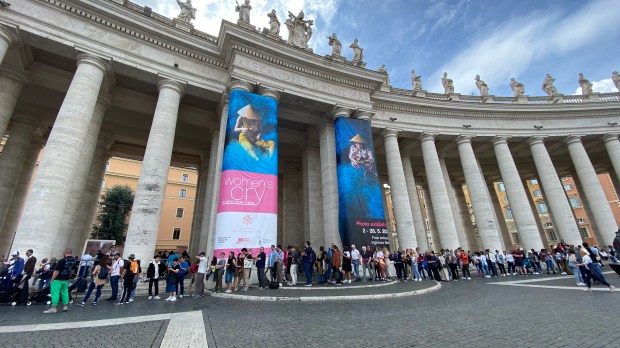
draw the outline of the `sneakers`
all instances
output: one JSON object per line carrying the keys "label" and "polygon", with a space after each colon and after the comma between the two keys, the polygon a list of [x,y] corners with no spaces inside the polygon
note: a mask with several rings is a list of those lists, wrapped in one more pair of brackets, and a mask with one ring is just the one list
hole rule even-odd
{"label": "sneakers", "polygon": [[84,301],[79,304],[81,306],[85,306],[86,303]]}
{"label": "sneakers", "polygon": [[121,305],[124,303],[122,302],[116,302],[113,304],[117,305]]}
{"label": "sneakers", "polygon": [[259,287],[258,290],[261,291],[265,289],[264,287]]}
{"label": "sneakers", "polygon": [[68,307],[66,304],[64,307],[63,305],[62,312],[67,312],[68,311]]}
{"label": "sneakers", "polygon": [[161,299],[161,297],[156,295],[156,296],[153,297],[153,299],[157,300]]}
{"label": "sneakers", "polygon": [[97,306],[97,302],[93,302],[92,305],[93,306]]}
{"label": "sneakers", "polygon": [[471,277],[467,277],[467,280],[471,280]]}
{"label": "sneakers", "polygon": [[230,293],[233,292],[229,289],[228,289],[224,292],[226,293]]}
{"label": "sneakers", "polygon": [[583,286],[587,284],[580,282],[576,284],[579,286]]}
{"label": "sneakers", "polygon": [[51,308],[43,312],[45,314],[53,314],[57,313],[57,309],[53,308]]}
{"label": "sneakers", "polygon": [[153,298],[153,296],[148,296],[147,300],[152,300]]}
{"label": "sneakers", "polygon": [[245,286],[247,287],[244,287],[241,291],[245,292],[249,290],[249,287]]}
{"label": "sneakers", "polygon": [[303,286],[308,287],[312,287],[312,284],[306,284]]}
{"label": "sneakers", "polygon": [[165,301],[169,301],[173,298],[170,296],[169,297],[165,299]]}
{"label": "sneakers", "polygon": [[[284,285],[281,283],[279,283],[279,287],[282,287]],[[236,290],[235,289],[235,291],[236,291]]]}
{"label": "sneakers", "polygon": [[614,292],[615,288],[614,286],[610,286],[610,288],[609,286],[610,292]]}
{"label": "sneakers", "polygon": [[561,275],[567,275],[567,272],[562,272]]}
{"label": "sneakers", "polygon": [[591,288],[587,288],[583,290],[586,292],[590,292],[593,290]]}
{"label": "sneakers", "polygon": [[180,296],[179,294],[179,298],[183,298],[185,296],[181,294]]}
{"label": "sneakers", "polygon": [[129,302],[133,302],[134,300],[135,299],[131,298],[127,301]]}
{"label": "sneakers", "polygon": [[174,302],[178,300],[177,299],[176,297],[172,297],[170,300],[170,302]]}

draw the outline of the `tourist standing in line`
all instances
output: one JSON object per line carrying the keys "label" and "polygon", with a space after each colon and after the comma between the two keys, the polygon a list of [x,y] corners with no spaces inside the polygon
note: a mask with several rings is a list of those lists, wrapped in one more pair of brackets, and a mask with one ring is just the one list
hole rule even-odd
{"label": "tourist standing in line", "polygon": [[342,262],[342,270],[344,273],[344,283],[346,283],[350,284],[351,282],[352,263],[352,259],[351,254],[348,248],[349,247],[345,245],[344,247],[343,245]]}
{"label": "tourist standing in line", "polygon": [[497,265],[499,268],[500,274],[502,277],[506,277],[507,275],[505,266],[506,264],[506,260],[505,251],[503,252],[499,252],[499,250],[496,250]]}
{"label": "tourist standing in line", "polygon": [[393,260],[395,268],[397,280],[400,281],[404,281],[404,261],[402,256],[403,252],[401,248],[399,248],[392,254],[393,256]]}
{"label": "tourist standing in line", "polygon": [[59,260],[52,275],[50,288],[51,302],[51,308],[43,312],[46,314],[53,314],[57,312],[57,308],[59,301],[59,297],[62,301],[63,306],[62,311],[64,312],[68,311],[69,298],[68,285],[69,280],[77,263],[76,259],[72,255],[72,249],[68,248],[63,251],[63,258]]}
{"label": "tourist standing in line", "polygon": [[[235,292],[239,290],[239,286],[242,278],[243,265],[244,263],[245,255],[241,252],[237,254],[236,265],[236,271],[234,277],[234,290]],[[245,282],[244,285],[246,285]]]}
{"label": "tourist standing in line", "polygon": [[446,250],[446,260],[451,276],[452,280],[457,281],[458,281],[458,259],[457,261],[456,255],[453,250]]}
{"label": "tourist standing in line", "polygon": [[355,277],[355,281],[361,281],[359,268],[361,255],[359,250],[355,248],[357,247],[353,243],[351,246],[351,257],[352,261],[353,273]]}
{"label": "tourist standing in line", "polygon": [[111,270],[111,267],[107,265],[107,258],[103,257],[94,268],[92,272],[93,279],[90,284],[87,292],[84,298],[80,304],[82,306],[86,305],[90,296],[96,287],[96,292],[95,297],[92,303],[93,306],[96,306],[101,295],[101,291],[103,286],[107,283],[107,279],[109,274]]}
{"label": "tourist standing in line", "polygon": [[206,253],[202,250],[196,257],[199,261],[198,269],[194,281],[194,297],[204,297],[205,280],[208,264],[208,260],[206,257]]}
{"label": "tourist standing in line", "polygon": [[180,299],[184,297],[184,281],[187,273],[189,269],[189,264],[186,259],[183,256],[179,261],[179,269],[177,273],[177,295]]}
{"label": "tourist standing in line", "polygon": [[165,300],[173,302],[177,300],[176,296],[177,288],[177,275],[180,269],[179,260],[176,256],[173,260],[172,266],[168,268],[168,274],[166,278],[166,292],[170,296]]}
{"label": "tourist standing in line", "polygon": [[39,280],[38,289],[39,291],[46,287],[48,287],[52,274],[54,268],[56,264],[57,260],[56,258],[51,258],[50,262],[48,264],[45,258],[44,261],[47,263],[45,263],[42,268],[39,272]]}
{"label": "tourist standing in line", "polygon": [[134,282],[134,278],[139,274],[139,270],[140,266],[135,260],[135,254],[130,254],[128,258],[127,262],[124,262],[124,266],[121,272],[121,276],[123,279],[123,290],[120,301],[116,303],[118,305],[131,303],[130,298]]}
{"label": "tourist standing in line", "polygon": [[243,267],[241,276],[244,284],[242,291],[248,291],[249,289],[249,283],[250,273],[253,266],[254,265],[253,260],[252,254],[246,248],[242,248],[242,253],[244,257],[244,260],[242,265]]}
{"label": "tourist standing in line", "polygon": [[334,274],[334,277],[335,281],[332,281],[333,284],[340,285],[342,284],[342,255],[337,245],[333,244],[332,245],[332,250],[333,248],[332,257],[332,270]]}
{"label": "tourist standing in line", "polygon": [[[371,282],[374,280],[374,276],[371,264],[372,260],[372,251],[370,250],[365,246],[363,246],[362,249],[362,269],[363,277],[362,281],[367,282],[369,278]],[[368,276],[367,278],[366,272],[368,272]]]}
{"label": "tourist standing in line", "polygon": [[508,267],[508,274],[516,275],[516,271],[514,255],[511,253],[505,253],[506,260]]}
{"label": "tourist standing in line", "polygon": [[[219,259],[217,259],[215,267],[215,272],[214,276],[216,284],[214,290],[215,293],[219,293],[223,292],[222,279],[225,271],[226,263],[225,253],[220,251],[220,255]],[[259,281],[260,279],[260,272],[259,274]],[[264,269],[264,263],[263,265],[263,271]],[[261,250],[263,249],[261,246]],[[263,276],[264,278],[264,273]]]}
{"label": "tourist standing in line", "polygon": [[428,252],[427,250],[427,258],[433,277],[434,281],[441,281],[442,279],[440,274],[439,273],[440,262],[438,258],[435,254],[434,251]]}
{"label": "tourist standing in line", "polygon": [[571,247],[568,252],[568,264],[569,268],[573,271],[575,280],[578,286],[584,285],[586,284],[581,281],[581,273],[579,267],[579,263],[577,259],[575,250]]}
{"label": "tourist standing in line", "polygon": [[236,272],[236,260],[234,256],[234,251],[230,250],[229,253],[227,261],[226,268],[225,282],[227,286],[227,291],[226,289],[225,293],[231,293],[234,279],[234,276]]}
{"label": "tourist standing in line", "polygon": [[545,264],[546,266],[546,274],[550,274],[551,271],[554,274],[556,274],[553,264],[552,258],[548,251],[545,249],[541,249],[539,256]]}
{"label": "tourist standing in line", "polygon": [[275,267],[276,269],[276,279],[279,284],[280,288],[282,286],[283,272],[283,264],[286,257],[284,252],[282,249],[281,245],[277,245],[276,250],[277,254]]}
{"label": "tourist standing in line", "polygon": [[457,257],[460,263],[461,263],[462,273],[462,279],[471,280],[471,276],[469,268],[470,262],[469,255],[462,249],[458,249],[457,252]]}
{"label": "tourist standing in line", "polygon": [[410,259],[412,271],[412,277],[414,281],[422,281],[422,279],[419,271],[418,260],[418,256],[419,256],[416,250],[417,250],[418,249],[417,247],[415,251],[414,249],[410,249]]}
{"label": "tourist standing in line", "polygon": [[271,249],[269,255],[268,261],[270,281],[276,281],[277,277],[277,265],[278,253],[275,247],[275,245],[271,245]]}
{"label": "tourist standing in line", "polygon": [[316,264],[317,272],[318,284],[322,284],[326,282],[325,275],[325,261],[327,257],[327,254],[325,250],[324,246],[320,246],[319,251],[317,255],[317,259]]}
{"label": "tourist standing in line", "polygon": [[25,261],[20,256],[18,251],[13,251],[11,254],[12,259],[9,262],[8,271],[7,276],[8,274],[8,284],[7,289],[11,290],[18,286],[23,276],[23,273]]}
{"label": "tourist standing in line", "polygon": [[[153,261],[149,265],[147,269],[147,277],[149,285],[148,294],[148,300],[155,299],[157,300],[160,299],[159,292],[159,284],[160,278],[164,276],[167,268],[166,264],[162,263],[160,255],[156,255]],[[152,291],[154,286],[154,292]]]}
{"label": "tourist standing in line", "polygon": [[287,284],[287,285],[292,286],[296,286],[297,284],[298,273],[298,269],[300,261],[300,256],[298,251],[293,247],[292,246],[289,250],[288,258],[290,258],[290,263],[289,270],[291,279]]}
{"label": "tourist standing in line", "polygon": [[526,273],[525,269],[524,268],[524,260],[525,256],[523,251],[516,247],[512,253],[515,261],[515,267],[519,275],[525,275]]}
{"label": "tourist standing in line", "polygon": [[36,286],[44,269],[45,265],[49,264],[48,263],[48,258],[44,258],[41,262],[37,267],[34,273],[32,278],[33,280],[31,285],[34,286]]}
{"label": "tourist standing in line", "polygon": [[[256,258],[256,263],[257,273],[259,284],[259,290],[264,290],[266,284],[265,279],[265,272],[266,256],[263,245],[259,247],[259,253]],[[224,253],[221,252],[220,259],[224,259],[224,263],[225,265]],[[225,268],[221,268],[219,273],[223,273]],[[220,281],[221,283],[221,278]]]}
{"label": "tourist standing in line", "polygon": [[306,281],[305,286],[309,287],[312,286],[313,266],[316,261],[316,254],[312,248],[310,242],[307,240],[304,244],[304,251],[302,255],[302,260],[304,268],[304,272],[306,277]]}
{"label": "tourist standing in line", "polygon": [[118,286],[121,274],[121,272],[124,267],[124,260],[120,256],[122,255],[119,253],[115,253],[113,256],[114,260],[113,260],[111,265],[112,269],[110,275],[110,284],[112,291],[112,293],[110,297],[105,300],[107,301],[112,301],[116,302],[118,299]]}

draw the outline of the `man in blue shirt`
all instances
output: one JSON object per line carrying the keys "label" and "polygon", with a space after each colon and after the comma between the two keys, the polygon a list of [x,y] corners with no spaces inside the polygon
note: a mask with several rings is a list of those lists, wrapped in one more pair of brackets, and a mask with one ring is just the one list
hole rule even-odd
{"label": "man in blue shirt", "polygon": [[179,256],[175,255],[175,251],[171,251],[168,257],[168,266],[170,267],[174,265],[174,261],[173,260]]}
{"label": "man in blue shirt", "polygon": [[276,274],[277,270],[276,264],[277,266],[277,259],[278,253],[276,250],[275,245],[271,245],[271,250],[269,256],[268,262],[268,266],[270,270],[270,280],[275,282],[276,278]]}
{"label": "man in blue shirt", "polygon": [[20,257],[19,252],[13,251],[11,254],[12,259],[9,262],[8,272],[9,280],[7,289],[10,291],[20,282],[24,268],[25,261]]}
{"label": "man in blue shirt", "polygon": [[304,242],[304,251],[302,255],[302,259],[304,267],[304,271],[306,276],[306,281],[305,286],[312,286],[312,268],[314,263],[316,259],[316,255],[310,245],[311,245],[309,241]]}

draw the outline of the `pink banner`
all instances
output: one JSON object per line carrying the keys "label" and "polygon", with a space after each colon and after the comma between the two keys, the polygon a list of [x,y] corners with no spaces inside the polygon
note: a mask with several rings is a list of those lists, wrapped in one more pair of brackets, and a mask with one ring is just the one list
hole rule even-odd
{"label": "pink banner", "polygon": [[220,198],[218,208],[218,213],[227,212],[241,212],[268,213],[277,214],[277,176],[236,170],[227,170],[222,173],[220,188]]}

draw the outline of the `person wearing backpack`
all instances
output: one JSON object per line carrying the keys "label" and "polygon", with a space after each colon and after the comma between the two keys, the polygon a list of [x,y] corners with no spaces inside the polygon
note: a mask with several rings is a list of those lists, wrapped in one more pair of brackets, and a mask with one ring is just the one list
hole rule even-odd
{"label": "person wearing backpack", "polygon": [[139,272],[139,266],[135,259],[135,254],[130,254],[128,261],[124,262],[124,267],[122,271],[121,276],[123,279],[123,292],[120,301],[114,304],[120,305],[124,303],[129,305],[130,301],[130,298],[135,278]]}
{"label": "person wearing backpack", "polygon": [[63,307],[62,311],[64,312],[68,311],[69,298],[68,283],[73,273],[73,270],[77,263],[76,259],[72,255],[72,249],[68,248],[63,251],[63,258],[57,263],[52,275],[50,288],[51,302],[51,307],[42,313],[47,314],[56,314],[59,300],[60,298],[62,301]]}
{"label": "person wearing backpack", "polygon": [[111,270],[111,267],[107,265],[107,258],[104,257],[95,267],[92,273],[93,279],[90,284],[86,294],[83,300],[80,304],[82,306],[86,305],[87,302],[94,289],[96,288],[96,292],[95,297],[92,303],[93,306],[96,306],[101,295],[101,289],[107,282],[108,277]]}

